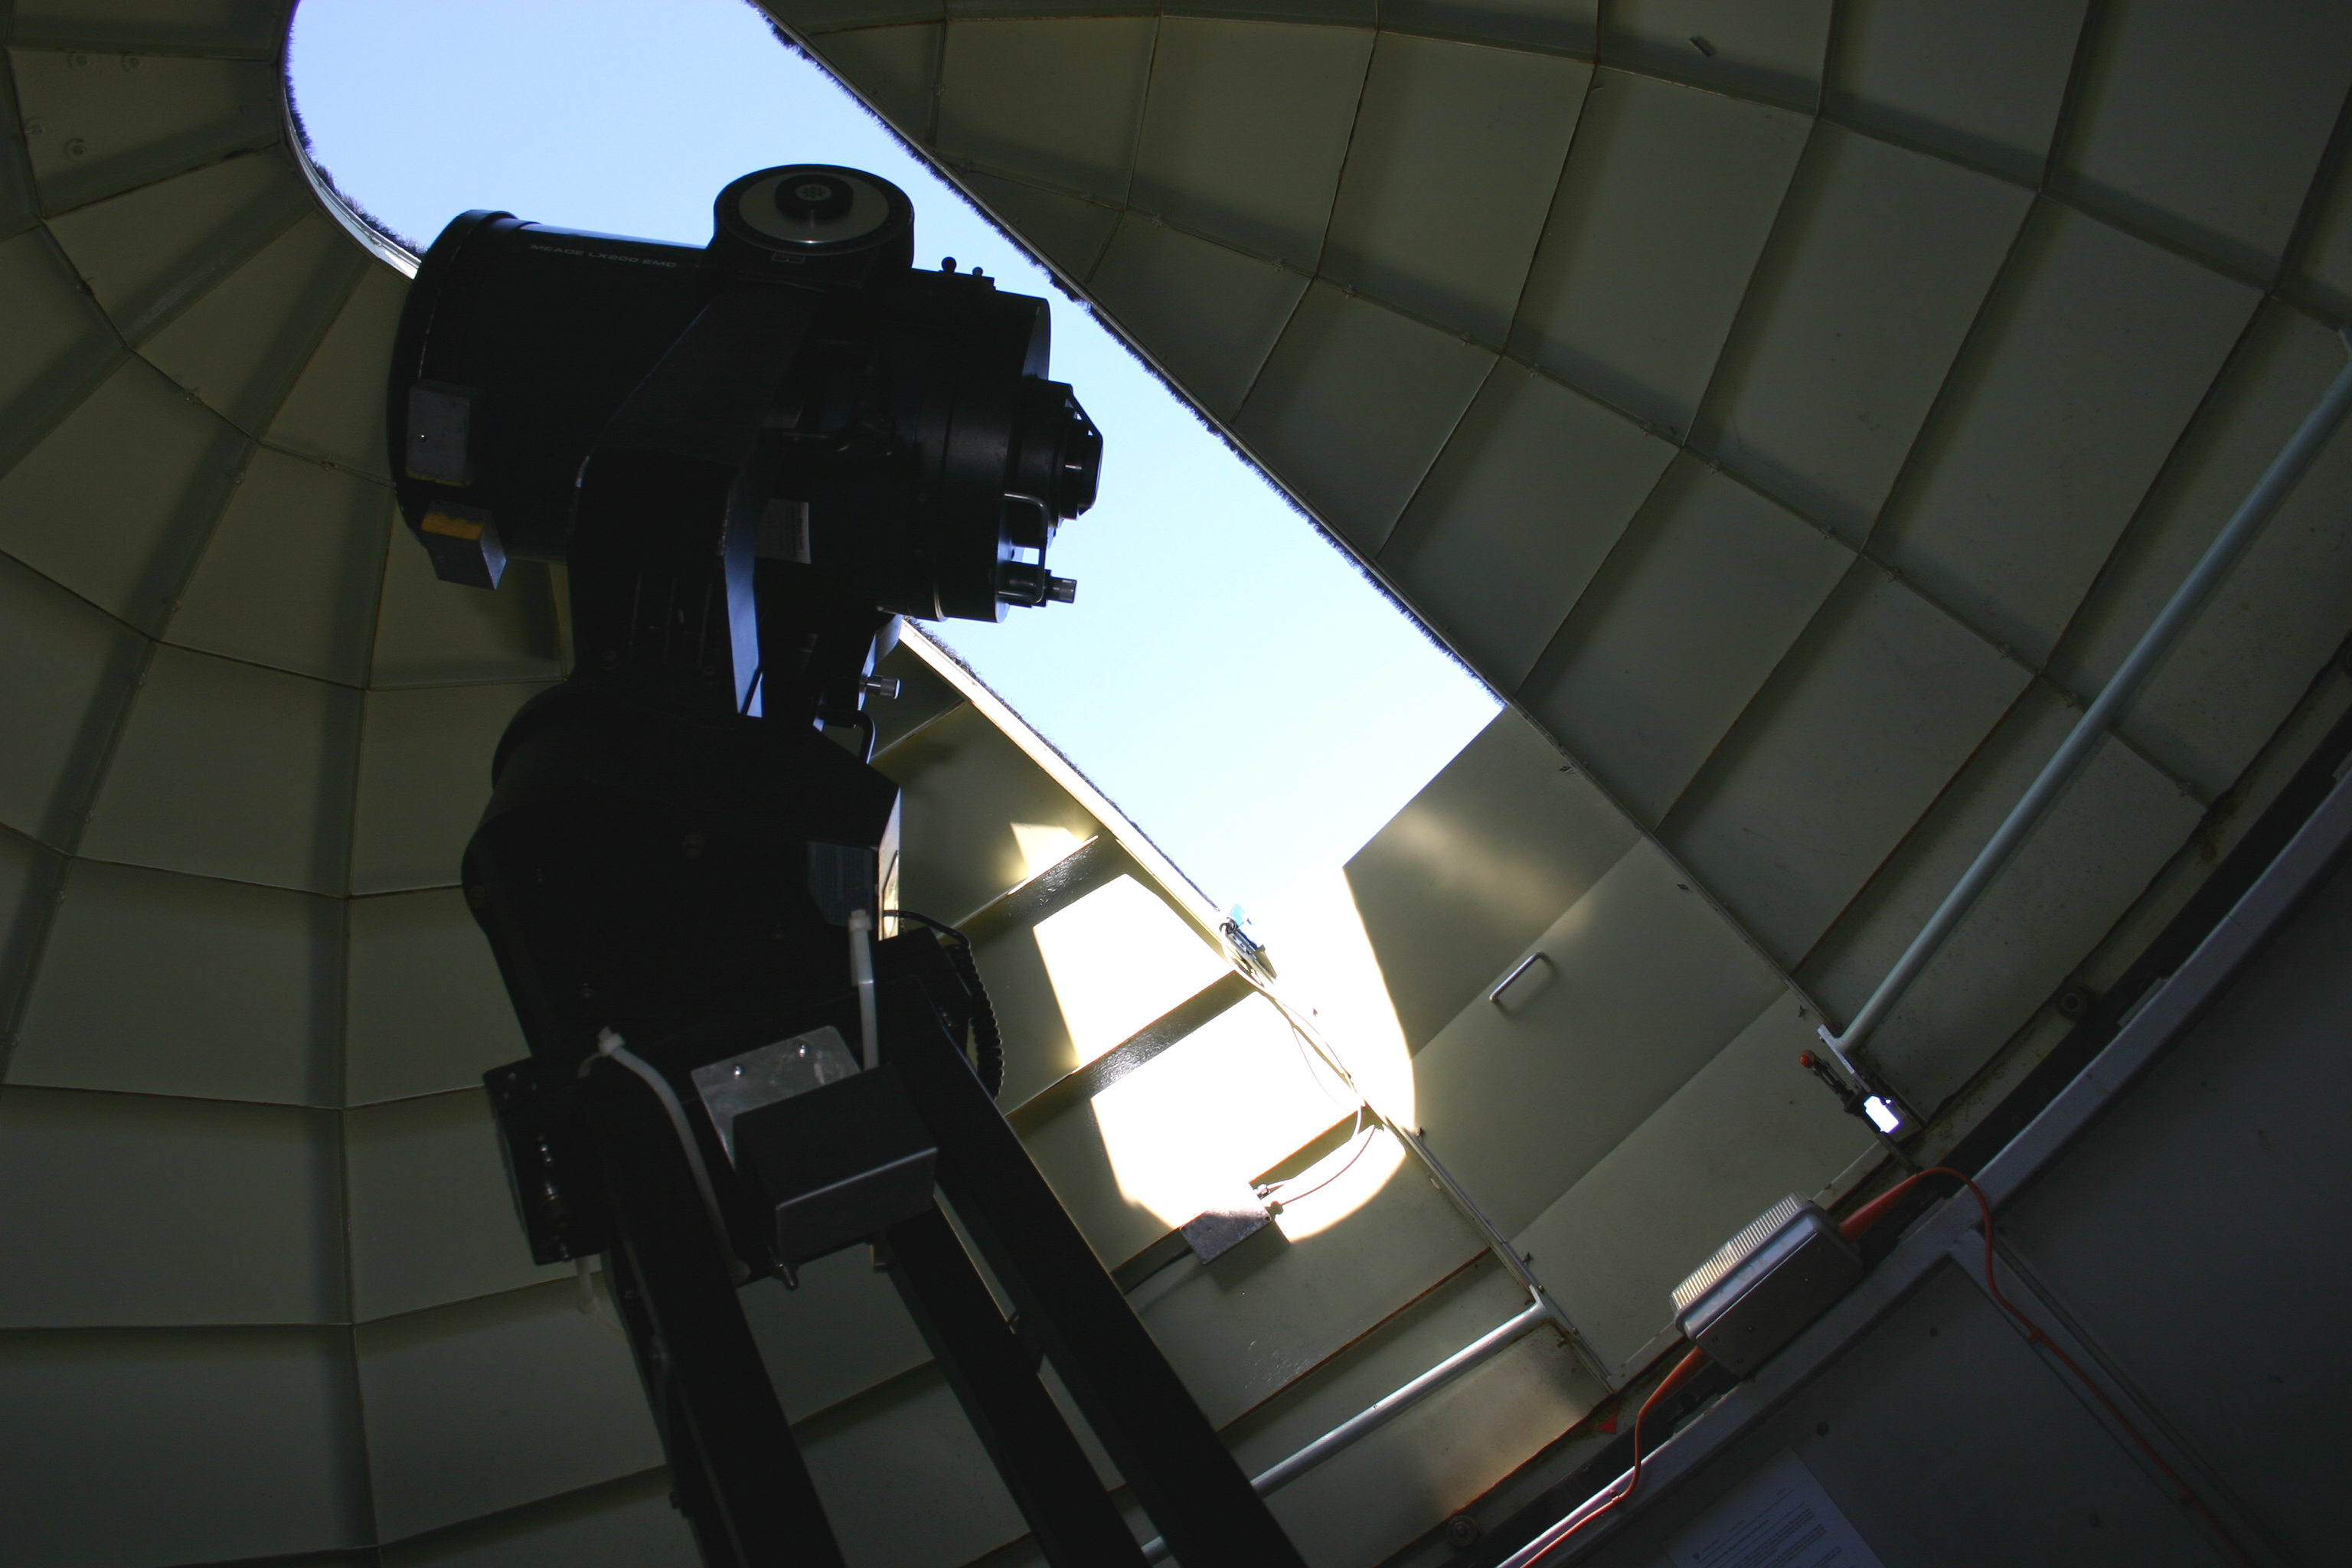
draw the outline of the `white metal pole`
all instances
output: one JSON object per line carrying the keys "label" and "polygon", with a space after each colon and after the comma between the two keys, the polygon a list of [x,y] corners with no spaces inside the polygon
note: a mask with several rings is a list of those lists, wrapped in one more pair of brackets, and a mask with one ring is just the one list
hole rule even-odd
{"label": "white metal pole", "polygon": [[[1258,1496],[1265,1496],[1362,1438],[1432,1393],[1485,1362],[1549,1318],[1548,1310],[1538,1302],[1523,1311],[1256,1477],[1252,1484]],[[1170,1555],[1163,1538],[1154,1538],[1142,1547],[1147,1560],[1157,1563]]]}
{"label": "white metal pole", "polygon": [[[1841,1034],[1822,1026],[1819,1036],[1858,1084],[1865,1079],[1852,1056],[1878,1027],[2092,751],[2253,537],[2279,508],[2352,408],[2352,363],[2347,363],[2137,642],[2106,685],[1882,982]],[[2352,328],[2342,333],[2347,351],[2352,351]]]}

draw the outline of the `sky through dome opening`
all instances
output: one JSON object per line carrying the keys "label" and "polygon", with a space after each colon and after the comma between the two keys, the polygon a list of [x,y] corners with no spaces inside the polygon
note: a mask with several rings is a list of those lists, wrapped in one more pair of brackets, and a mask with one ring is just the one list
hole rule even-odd
{"label": "sky through dome opening", "polygon": [[949,258],[1052,302],[1055,378],[1071,383],[1107,440],[1100,500],[1055,542],[1054,569],[1079,582],[1077,604],[1013,612],[1003,626],[940,622],[929,628],[1123,808],[1214,900],[1245,906],[1269,941],[1308,914],[1314,884],[1327,879],[1492,718],[1499,704],[1046,274],[821,69],[778,39],[761,13],[734,0],[595,0],[554,11],[538,0],[302,0],[294,19],[289,69],[314,158],[354,204],[420,249],[459,211],[488,206],[561,226],[704,244],[715,194],[734,176],[774,163],[826,162],[867,169],[905,187],[916,207],[918,266]]}

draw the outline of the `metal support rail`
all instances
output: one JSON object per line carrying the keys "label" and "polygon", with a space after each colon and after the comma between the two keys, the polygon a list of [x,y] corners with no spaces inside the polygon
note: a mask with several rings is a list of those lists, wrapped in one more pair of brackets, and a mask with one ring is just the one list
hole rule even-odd
{"label": "metal support rail", "polygon": [[1606,1386],[1612,1380],[1584,1342],[1580,1332],[1527,1261],[1445,1165],[1431,1151],[1418,1131],[1400,1125],[1366,1095],[1310,1020],[1302,1016],[1245,963],[1237,963],[1234,971],[1271,1003],[1361,1105],[1420,1162],[1438,1185],[1486,1240],[1489,1251],[1525,1286],[1533,1300],[1554,1322],[1573,1352]]}
{"label": "metal support rail", "polygon": [[[1546,1309],[1540,1303],[1530,1307],[1261,1474],[1251,1482],[1257,1495],[1266,1496],[1381,1426],[1433,1392],[1485,1362],[1548,1319]],[[1170,1556],[1164,1538],[1153,1538],[1141,1548],[1148,1562],[1159,1563]]]}
{"label": "metal support rail", "polygon": [[[2253,537],[2276,511],[2352,408],[2352,363],[2347,363],[2141,637],[2113,676],[1925,925],[1841,1034],[1821,1026],[1818,1035],[1849,1076],[1867,1090],[1877,1081],[1855,1060],[1855,1053],[1884,1021],[2082,764]],[[2352,352],[2352,328],[2341,332],[2347,352]]]}

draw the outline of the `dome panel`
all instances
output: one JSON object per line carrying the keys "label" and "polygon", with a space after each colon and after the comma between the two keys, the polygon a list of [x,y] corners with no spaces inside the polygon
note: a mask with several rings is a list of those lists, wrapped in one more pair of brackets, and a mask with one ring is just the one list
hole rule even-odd
{"label": "dome panel", "polygon": [[452,889],[358,899],[350,901],[344,1083],[345,1103],[356,1105],[472,1088],[488,1069],[528,1053],[492,956],[460,893]]}
{"label": "dome panel", "polygon": [[1878,572],[1851,574],[1662,826],[1663,838],[1780,963],[1793,965],[1895,847],[2025,686],[2026,670],[1901,584]]}
{"label": "dome panel", "polygon": [[951,23],[946,41],[937,133],[939,151],[951,159],[968,159],[1000,173],[1035,176],[1049,184],[1083,195],[1124,197],[1156,29],[1151,18],[1096,17],[1066,22],[984,21]]}
{"label": "dome panel", "polygon": [[457,885],[461,856],[489,795],[491,758],[499,737],[517,709],[545,686],[542,682],[370,691],[367,695],[364,736],[361,745],[351,862],[351,890],[356,895]]}
{"label": "dome panel", "polygon": [[1509,1011],[1479,1001],[1456,1016],[1414,1058],[1417,1111],[1428,1138],[1507,1236],[1522,1231],[1727,1046],[1785,989],[1781,980],[1688,885],[1686,876],[1649,840],[1636,842],[1526,950],[1542,953],[1554,980]]}
{"label": "dome panel", "polygon": [[628,1352],[621,1342],[575,1309],[576,1290],[568,1280],[356,1326],[353,1331],[378,1538],[394,1541],[472,1518],[645,1472],[662,1465],[661,1452]]}
{"label": "dome panel", "polygon": [[852,1563],[966,1563],[1025,1534],[1022,1518],[943,1378],[929,1370],[804,1426],[795,1433],[845,1558]]}
{"label": "dome panel", "polygon": [[1379,8],[1381,30],[1447,36],[1591,58],[1595,50],[1599,0],[1389,0]]}
{"label": "dome panel", "polygon": [[787,0],[764,8],[796,26],[818,33],[832,27],[940,23],[946,19],[943,0]]}
{"label": "dome panel", "polygon": [[1688,431],[1811,128],[1808,119],[1780,109],[1619,70],[1596,73],[1517,311],[1510,350],[1576,386],[1676,436]]}
{"label": "dome panel", "polygon": [[1367,554],[1376,552],[1496,359],[1493,353],[1323,282],[1304,296],[1234,421],[1237,431],[1349,542]]}
{"label": "dome panel", "polygon": [[685,1519],[668,1501],[670,1486],[666,1470],[657,1470],[578,1492],[538,1502],[484,1521],[438,1533],[421,1551],[387,1552],[387,1561],[403,1565],[430,1563],[433,1568],[543,1568],[551,1562],[571,1568],[699,1568],[701,1560]]}
{"label": "dome panel", "polygon": [[12,234],[38,220],[38,205],[30,179],[30,170],[12,71],[0,73],[0,233]]}
{"label": "dome panel", "polygon": [[146,656],[145,640],[30,570],[0,556],[0,731],[8,740],[0,750],[0,824],[62,847],[78,838],[106,746]]}
{"label": "dome panel", "polygon": [[269,62],[89,50],[14,47],[11,54],[29,158],[42,208],[51,215],[280,140],[280,105],[278,83]]}
{"label": "dome panel", "polygon": [[813,40],[815,47],[840,72],[869,84],[870,105],[908,135],[928,141],[931,133],[946,26],[934,21],[914,26],[869,26],[827,35]]}
{"label": "dome panel", "polygon": [[1691,439],[1788,504],[1859,542],[1881,507],[2031,205],[2029,192],[1824,123],[1817,128]]}
{"label": "dome panel", "polygon": [[2081,112],[2053,174],[2053,184],[2231,269],[2266,280],[2274,270],[2303,209],[2305,195],[2352,79],[2352,13],[2328,0],[2294,0],[2249,10],[2182,5],[2129,6],[2104,27],[2086,67]]}
{"label": "dome panel", "polygon": [[1121,216],[1117,207],[1044,190],[1026,183],[968,172],[961,175],[962,183],[1003,221],[1017,224],[1034,249],[1075,279],[1089,276]]}
{"label": "dome panel", "polygon": [[268,429],[267,440],[293,453],[324,460],[389,483],[383,410],[384,383],[393,337],[408,285],[407,279],[385,268],[369,268],[308,363]]}
{"label": "dome panel", "polygon": [[1811,108],[1818,100],[1832,10],[1831,0],[1786,0],[1781,4],[1759,6],[1744,0],[1612,0],[1601,42],[1602,58],[1633,62],[1646,71]]}
{"label": "dome panel", "polygon": [[340,1105],[343,918],[341,903],[306,894],[83,859],[74,862],[68,875],[7,1069],[9,1083],[317,1106]]}
{"label": "dome panel", "polygon": [[1946,396],[1948,413],[1913,458],[1906,491],[1889,507],[1874,541],[1883,559],[1980,632],[2038,665],[2046,658],[2252,316],[2255,292],[2079,214],[2045,206],[2029,226]]}
{"label": "dome panel", "polygon": [[360,696],[346,688],[163,646],[155,654],[125,719],[81,848],[86,854],[142,866],[316,892],[341,893],[350,837],[352,762],[359,736]]}
{"label": "dome panel", "polygon": [[13,15],[15,38],[32,43],[102,45],[109,44],[270,59],[278,53],[285,21],[283,0],[17,0]]}
{"label": "dome panel", "polygon": [[1451,1019],[1510,969],[1560,913],[1581,900],[1636,841],[1638,832],[1591,782],[1564,765],[1549,742],[1515,713],[1506,710],[1346,865],[1346,880],[1406,1046],[1416,1052]]}
{"label": "dome panel", "polygon": [[357,1108],[343,1118],[352,1316],[364,1321],[514,1289],[573,1274],[572,1265],[535,1266],[516,1216],[486,1092],[477,1084],[459,1091]]}
{"label": "dome panel", "polygon": [[[1018,1038],[1007,1030],[1005,1089],[999,1103],[1020,1108],[1078,1068],[1081,1058],[1062,1012],[1034,931],[1034,916],[1027,921],[984,922],[974,937],[975,952],[1000,1018],[1021,1017],[1024,1026]],[[1104,1247],[1112,1262],[1123,1261],[1135,1248]],[[1119,857],[1102,856],[1108,868],[1097,875],[1105,881]],[[1050,1176],[1058,1193],[1080,1190]],[[1097,1149],[1096,1165],[1108,1180]],[[1097,885],[1096,877],[1087,877],[1088,886]]]}
{"label": "dome panel", "polygon": [[1984,0],[1958,6],[1920,5],[1898,0],[1860,0],[1843,8],[1838,58],[1825,99],[1843,118],[2030,184],[2040,181],[2074,59],[2088,0]]}
{"label": "dome panel", "polygon": [[1848,546],[1736,480],[1685,454],[1668,471],[1520,689],[1522,700],[1638,819],[1658,823],[1778,665],[1855,558]]}
{"label": "dome panel", "polygon": [[1583,61],[1384,33],[1372,55],[1320,266],[1323,275],[1486,343],[1501,343],[1517,302],[1592,71]]}
{"label": "dome panel", "polygon": [[1062,853],[1034,854],[1022,841],[1013,825],[1034,831],[1041,841],[1074,847],[1103,831],[1098,824],[974,710],[962,706],[906,738],[877,763],[900,786],[904,853],[901,903],[961,926],[1011,889],[1048,870]]}
{"label": "dome panel", "polygon": [[[0,1337],[0,1401],[13,1415],[0,1436],[13,1482],[0,1496],[0,1531],[16,1548],[62,1568],[157,1568],[191,1561],[216,1563],[341,1549],[367,1542],[368,1505],[346,1330],[271,1329]],[[139,1478],[137,1506],[126,1505],[125,1477]]]}
{"label": "dome panel", "polygon": [[1089,279],[1093,294],[1140,339],[1165,344],[1165,369],[1214,413],[1228,416],[1237,409],[1308,285],[1305,276],[1131,213],[1125,217]]}
{"label": "dome panel", "polygon": [[9,832],[0,832],[0,1006],[13,1018],[17,1013],[25,982],[28,979],[66,863],[64,858],[30,839]]}
{"label": "dome panel", "polygon": [[245,469],[162,634],[174,644],[345,684],[358,685],[366,680],[381,568],[392,527],[393,498],[380,483],[267,448],[257,448]]}
{"label": "dome panel", "polygon": [[0,549],[113,615],[144,630],[153,627],[176,593],[245,458],[248,447],[243,436],[142,360],[125,359],[0,479]]}
{"label": "dome panel", "polygon": [[1185,15],[1271,22],[1353,25],[1370,29],[1378,20],[1377,0],[1181,0],[1179,8]]}
{"label": "dome panel", "polygon": [[52,218],[47,224],[81,279],[129,342],[134,343],[245,261],[311,206],[288,163],[275,149],[225,160],[100,201]]}
{"label": "dome panel", "polygon": [[289,1107],[12,1086],[0,1099],[0,1188],[11,1195],[0,1216],[0,1242],[13,1264],[0,1279],[0,1326],[47,1328],[149,1325],[320,1323],[340,1321],[345,1311],[337,1116]]}
{"label": "dome panel", "polygon": [[[1561,1259],[1577,1259],[1574,1269],[1546,1267],[1569,1313],[1614,1381],[1647,1363],[1661,1336],[1661,1291],[1780,1197],[1810,1190],[1876,1151],[1866,1131],[1829,1099],[1791,1077],[1788,1068],[1799,1052],[1817,1047],[1814,1022],[1793,995],[1785,992],[1513,1239],[1543,1268]],[[1706,1180],[1691,1180],[1692,1152],[1706,1149]]]}
{"label": "dome panel", "polygon": [[2352,315],[2352,158],[2340,150],[2333,158],[2334,168],[2325,174],[2311,200],[2311,227],[2296,249],[2283,281],[2297,300],[2316,307],[2320,314],[2340,320]]}
{"label": "dome panel", "polygon": [[761,1348],[769,1376],[789,1419],[800,1422],[928,1363],[931,1356],[887,1273],[874,1268],[868,1249],[852,1248],[802,1267],[798,1289],[787,1289],[780,1279],[756,1280],[738,1291],[754,1338]]}
{"label": "dome panel", "polygon": [[11,461],[38,440],[56,415],[121,351],[120,341],[92,300],[81,291],[70,265],[45,229],[37,228],[0,242],[0,301],[12,326],[0,339],[0,465]]}
{"label": "dome panel", "polygon": [[371,685],[380,688],[553,679],[562,674],[558,583],[546,564],[511,560],[497,591],[454,593],[433,574],[429,559],[403,527],[392,527],[375,626]]}
{"label": "dome panel", "polygon": [[141,355],[250,435],[261,432],[359,279],[366,260],[330,220],[313,212],[280,232],[233,274],[218,282],[140,345]]}
{"label": "dome panel", "polygon": [[1373,47],[1373,34],[1355,28],[1269,25],[1171,16],[1160,22],[1129,198],[1133,205],[1244,249],[1307,268],[1320,253]]}
{"label": "dome panel", "polygon": [[1537,660],[1672,458],[1675,449],[1614,412],[1523,367],[1505,363],[1489,377],[1380,555],[1381,563],[1416,600],[1449,624],[1464,627],[1464,648],[1505,688],[1516,687]]}

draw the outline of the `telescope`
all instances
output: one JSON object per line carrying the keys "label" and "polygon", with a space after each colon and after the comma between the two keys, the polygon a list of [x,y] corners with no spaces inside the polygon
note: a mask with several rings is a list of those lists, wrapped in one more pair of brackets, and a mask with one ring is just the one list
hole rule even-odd
{"label": "telescope", "polygon": [[[525,1236],[536,1262],[601,1260],[669,1464],[674,1494],[710,1568],[844,1562],[740,1308],[740,1289],[850,1247],[871,1247],[1055,1568],[1146,1561],[1038,1373],[1048,1359],[1127,1484],[1181,1561],[1293,1568],[1301,1561],[996,1110],[1003,1047],[969,942],[943,923],[898,907],[899,793],[872,764],[875,702],[896,694],[877,670],[904,616],[985,620],[1075,597],[1045,560],[1058,528],[1093,504],[1103,442],[1069,386],[1051,380],[1048,308],[975,273],[913,267],[913,206],[896,185],[857,170],[807,163],[755,171],[723,189],[705,247],[573,231],[479,210],[454,219],[425,257],[395,337],[386,430],[402,517],[446,584],[494,590],[511,559],[562,565],[573,668],[516,713],[494,753],[489,801],[463,857],[464,895],[498,962],[530,1055],[485,1075]],[[961,1238],[967,1236],[1014,1310],[1010,1322]]]}

